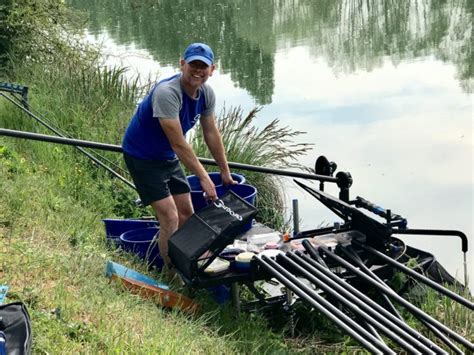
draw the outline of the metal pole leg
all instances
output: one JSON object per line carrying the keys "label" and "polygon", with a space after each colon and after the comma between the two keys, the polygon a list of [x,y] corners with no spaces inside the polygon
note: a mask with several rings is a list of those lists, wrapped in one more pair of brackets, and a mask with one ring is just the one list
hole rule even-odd
{"label": "metal pole leg", "polygon": [[238,315],[240,315],[241,309],[240,297],[239,292],[239,285],[236,281],[231,284],[231,288],[232,302],[235,308],[237,316]]}

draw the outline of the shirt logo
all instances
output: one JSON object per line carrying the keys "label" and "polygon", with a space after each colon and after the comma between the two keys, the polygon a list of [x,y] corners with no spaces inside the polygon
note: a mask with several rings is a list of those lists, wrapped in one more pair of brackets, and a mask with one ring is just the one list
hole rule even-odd
{"label": "shirt logo", "polygon": [[191,120],[191,124],[193,125],[200,119],[201,115],[202,114],[198,114]]}
{"label": "shirt logo", "polygon": [[217,200],[219,201],[214,202],[214,204],[217,208],[221,208],[225,210],[230,215],[240,221],[244,220],[243,219],[241,215],[237,213],[227,206],[225,206],[224,202],[221,200]]}

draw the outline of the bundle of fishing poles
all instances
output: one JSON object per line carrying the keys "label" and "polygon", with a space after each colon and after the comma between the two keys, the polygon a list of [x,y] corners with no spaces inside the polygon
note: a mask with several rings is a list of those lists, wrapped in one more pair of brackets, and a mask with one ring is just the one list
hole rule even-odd
{"label": "bundle of fishing poles", "polygon": [[[303,245],[308,253],[303,253],[299,251],[289,251],[284,254],[277,255],[275,259],[263,255],[257,258],[258,264],[287,288],[317,310],[326,316],[349,335],[358,341],[368,350],[374,353],[396,354],[384,341],[378,332],[384,335],[409,353],[418,354],[446,354],[449,353],[406,323],[391,302],[390,298],[404,307],[426,326],[444,343],[454,352],[460,354],[464,353],[451,339],[461,344],[470,350],[474,350],[474,346],[471,342],[436,320],[411,303],[400,296],[383,281],[360,262],[357,267],[322,245],[316,250],[309,241],[304,240]],[[353,273],[382,294],[390,311],[378,304],[345,280],[337,275],[321,261],[320,252],[340,266]],[[360,324],[348,315],[336,305],[328,301],[327,297],[337,301],[345,310],[351,313],[359,320]],[[462,299],[462,304],[472,311],[473,303],[457,295],[456,300]],[[349,254],[354,254],[350,247],[340,248]],[[304,278],[317,288],[311,287],[300,279]],[[317,289],[324,291],[326,298],[318,293]]]}

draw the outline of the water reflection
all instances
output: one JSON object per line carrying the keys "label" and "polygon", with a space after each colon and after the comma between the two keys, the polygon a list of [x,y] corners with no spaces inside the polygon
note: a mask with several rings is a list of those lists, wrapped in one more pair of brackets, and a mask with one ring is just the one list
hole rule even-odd
{"label": "water reflection", "polygon": [[453,63],[456,67],[458,80],[464,91],[470,92],[472,88],[473,58],[470,46],[472,23],[472,13],[468,8],[467,0],[452,0],[446,1],[422,0],[402,2],[392,1],[349,0],[343,1],[321,0],[236,0],[232,1],[214,0],[145,0],[141,1],[87,0],[69,0],[73,6],[88,12],[90,20],[89,29],[97,33],[105,29],[116,42],[123,44],[134,44],[149,51],[155,60],[162,65],[175,65],[182,49],[191,41],[206,41],[213,47],[220,60],[220,70],[224,73],[229,73],[235,85],[246,90],[259,105],[271,104],[274,91],[274,58],[276,52],[304,44],[315,58],[322,57],[336,73],[349,73],[358,70],[371,70],[381,66],[387,55],[395,65],[406,59],[431,55],[438,59]]}

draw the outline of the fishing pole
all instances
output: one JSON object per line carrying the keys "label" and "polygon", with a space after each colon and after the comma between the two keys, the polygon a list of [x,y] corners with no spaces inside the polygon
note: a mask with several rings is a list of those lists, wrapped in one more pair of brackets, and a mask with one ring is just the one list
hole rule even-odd
{"label": "fishing pole", "polygon": [[[27,108],[22,106],[21,105],[2,93],[0,95],[29,115],[31,117],[44,126],[55,133],[60,137],[65,138],[69,138],[63,133],[58,129],[54,127],[43,118],[41,118],[37,115],[32,112]],[[114,170],[109,167],[101,161],[96,157],[79,146],[74,147],[97,164],[122,181],[131,188],[135,189],[134,184],[129,181]],[[113,164],[109,159],[108,161],[105,157],[98,155],[103,159],[107,160],[108,162]]]}
{"label": "fishing pole", "polygon": [[[347,250],[348,247],[342,248],[342,247],[337,250],[340,250],[353,260],[361,269],[364,272],[373,278],[377,281],[381,283],[383,283],[383,281],[372,271],[362,262],[356,253],[352,254],[349,254]],[[386,305],[387,305],[392,313],[399,318],[402,319],[402,317],[397,310],[387,295],[381,292],[381,296]]]}
{"label": "fishing pole", "polygon": [[[402,320],[377,303],[353,286],[336,275],[317,261],[299,251],[295,251],[294,255],[292,254],[287,254],[289,257],[305,267],[305,268],[324,280],[332,286],[342,294],[347,295],[361,301],[365,305],[372,308],[388,320],[389,324],[396,324],[407,333],[433,351],[440,353],[444,353],[444,350],[423,335],[412,328]],[[348,293],[344,292],[345,289]]]}
{"label": "fishing pole", "polygon": [[[390,287],[382,280],[371,270],[365,265],[357,253],[353,250],[351,246],[344,247],[339,247],[337,250],[341,251],[346,257],[370,277],[381,284],[381,285],[390,289]],[[463,352],[441,332],[434,326],[423,319],[419,318],[420,322],[422,323],[449,347],[458,354],[462,354]],[[385,301],[391,308],[396,310],[394,306],[386,294],[380,293]]]}
{"label": "fishing pole", "polygon": [[[346,291],[341,288],[337,290],[333,284],[329,284],[319,277],[297,263],[294,258],[290,258],[291,252],[289,252],[285,255],[281,254],[277,256],[277,261],[286,263],[287,269],[295,271],[320,288],[326,293],[334,298],[345,307],[357,315],[361,317],[371,325],[376,328],[390,338],[408,352],[414,354],[426,354],[436,354],[400,328],[387,320],[382,316]],[[407,340],[411,341],[408,344]]]}
{"label": "fishing pole", "polygon": [[[0,128],[0,135],[34,140],[61,144],[81,147],[92,148],[122,153],[123,151],[122,147],[118,145],[109,144],[77,139],[53,136],[10,129]],[[229,167],[237,169],[291,177],[297,177],[312,180],[339,183],[339,178],[329,176],[314,174],[290,171],[280,169],[263,167],[233,162],[228,162]],[[217,166],[216,160],[205,158],[198,158],[201,164]]]}
{"label": "fishing pole", "polygon": [[433,281],[400,263],[401,262],[396,261],[377,250],[369,246],[364,245],[356,240],[351,241],[357,246],[363,249],[369,253],[383,260],[403,272],[443,294],[448,297],[474,311],[474,303],[453,292]]}
{"label": "fishing pole", "polygon": [[[50,120],[48,122],[48,119],[42,115],[36,110],[27,102],[27,98],[23,95],[19,98],[12,93],[13,98],[15,98],[18,102],[11,101],[9,98],[3,95],[2,96],[14,104],[21,109],[28,115],[47,127],[51,129],[54,133],[58,133],[56,131],[62,132],[61,136],[71,138],[71,136],[65,131],[57,127],[54,127]],[[97,153],[98,152],[92,152],[101,159],[105,161],[109,164],[114,166],[114,169],[118,169],[125,173],[127,172],[120,166],[106,157]],[[49,125],[44,124],[45,122]],[[18,105],[21,104],[22,106]]]}

